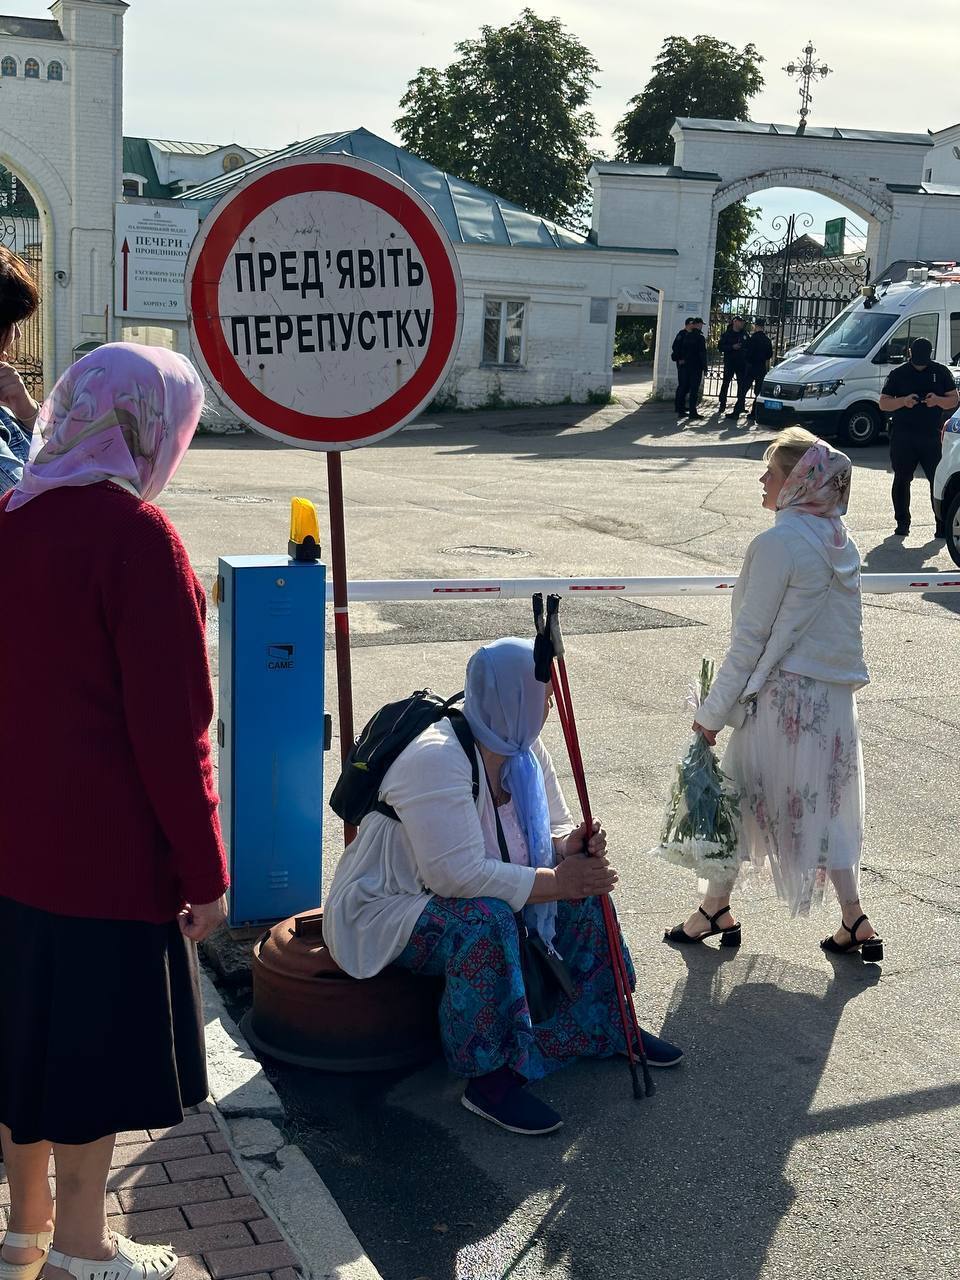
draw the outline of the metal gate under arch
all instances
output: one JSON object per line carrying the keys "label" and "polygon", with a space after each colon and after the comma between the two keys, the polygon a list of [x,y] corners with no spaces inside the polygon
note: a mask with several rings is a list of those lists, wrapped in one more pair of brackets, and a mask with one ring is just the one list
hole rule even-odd
{"label": "metal gate under arch", "polygon": [[25,186],[8,170],[0,166],[0,244],[15,253],[22,259],[33,276],[41,293],[41,302],[36,313],[20,325],[20,336],[13,349],[13,360],[31,395],[38,400],[43,399],[43,244],[41,218],[35,204]]}
{"label": "metal gate under arch", "polygon": [[763,319],[774,350],[774,362],[792,348],[806,344],[847,306],[869,279],[869,262],[864,251],[830,256],[820,242],[807,234],[815,222],[810,214],[795,214],[774,218],[771,229],[782,238],[758,237],[747,246],[740,263],[740,292],[712,311],[707,339],[710,362],[704,385],[704,394],[718,396],[723,373],[723,362],[716,347],[731,318],[740,314],[746,321],[747,332],[755,319]]}

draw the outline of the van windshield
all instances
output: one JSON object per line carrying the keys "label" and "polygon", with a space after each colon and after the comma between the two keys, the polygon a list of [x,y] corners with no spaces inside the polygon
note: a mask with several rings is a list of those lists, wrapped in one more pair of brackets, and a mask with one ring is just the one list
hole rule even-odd
{"label": "van windshield", "polygon": [[853,312],[841,314],[806,348],[806,353],[826,357],[858,358],[866,356],[875,346],[900,317],[896,314],[883,313],[872,310],[858,310]]}

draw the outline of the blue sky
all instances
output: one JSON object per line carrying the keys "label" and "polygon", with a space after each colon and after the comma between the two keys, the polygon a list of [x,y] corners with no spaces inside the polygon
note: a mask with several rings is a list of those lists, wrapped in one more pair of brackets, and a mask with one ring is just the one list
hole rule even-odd
{"label": "blue sky", "polygon": [[[477,34],[481,21],[495,26],[515,19],[524,0],[487,0],[481,10],[443,0],[170,0],[132,0],[126,18],[126,133],[160,137],[275,147],[320,132],[362,125],[389,138],[404,86],[421,65],[443,66],[455,56],[454,43]],[[923,8],[882,0],[868,11],[827,0],[808,0],[802,7],[756,0],[684,0],[682,7],[617,0],[527,0],[541,16],[558,16],[592,51],[602,67],[593,105],[600,127],[598,145],[613,154],[612,130],[630,97],[642,88],[664,36],[708,33],[740,45],[752,40],[764,56],[767,85],[753,103],[754,120],[795,121],[798,90],[780,68],[798,54],[810,36],[835,73],[815,87],[811,123],[915,131],[941,128],[960,119],[955,73],[944,38],[956,23],[956,0],[926,0]],[[758,196],[768,225],[774,213],[799,208],[816,214],[819,224],[838,210],[821,197],[791,192]],[[26,16],[47,16],[46,0],[5,0],[4,9]]]}

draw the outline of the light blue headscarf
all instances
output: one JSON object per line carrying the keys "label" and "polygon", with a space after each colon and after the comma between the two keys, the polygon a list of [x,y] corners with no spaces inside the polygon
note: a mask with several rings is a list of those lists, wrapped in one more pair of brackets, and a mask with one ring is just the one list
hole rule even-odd
{"label": "light blue headscarf", "polygon": [[[546,687],[535,678],[532,640],[506,638],[479,649],[467,663],[464,714],[477,741],[492,752],[507,757],[502,773],[503,784],[512,795],[527,845],[533,867],[553,867],[555,861],[542,767],[530,748],[542,729]],[[523,915],[529,929],[536,930],[545,943],[552,946],[556,930],[557,903],[549,902],[525,907]]]}

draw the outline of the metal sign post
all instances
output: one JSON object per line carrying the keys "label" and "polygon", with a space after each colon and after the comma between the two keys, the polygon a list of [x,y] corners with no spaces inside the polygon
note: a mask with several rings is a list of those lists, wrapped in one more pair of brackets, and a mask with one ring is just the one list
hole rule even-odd
{"label": "metal sign post", "polygon": [[393,173],[347,154],[294,158],[258,169],[232,189],[204,220],[191,252],[185,276],[192,345],[197,362],[227,405],[256,431],[293,446],[327,452],[341,748],[344,756],[353,743],[353,728],[344,518],[340,452],[381,440],[411,420],[432,399],[454,360],[462,323],[462,287],[456,254],[436,213],[417,193]]}

